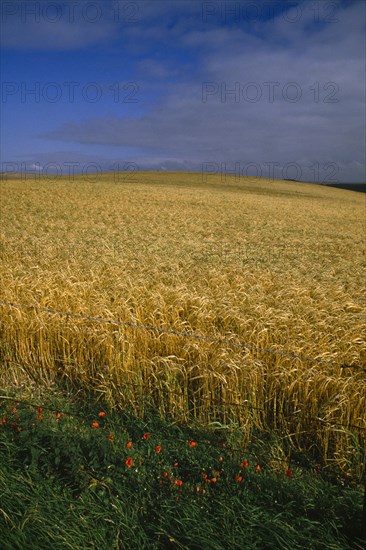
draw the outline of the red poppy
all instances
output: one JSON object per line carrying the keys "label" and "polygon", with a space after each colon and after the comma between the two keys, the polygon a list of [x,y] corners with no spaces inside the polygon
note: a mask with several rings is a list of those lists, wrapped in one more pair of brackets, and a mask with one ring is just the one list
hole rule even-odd
{"label": "red poppy", "polygon": [[180,481],[179,479],[175,481],[175,484],[179,486],[182,486],[183,483],[181,479]]}
{"label": "red poppy", "polygon": [[106,413],[102,411],[98,413],[99,418],[100,417],[104,417],[106,414]]}
{"label": "red poppy", "polygon": [[145,433],[143,436],[143,439],[147,440],[148,438],[149,440],[150,434],[149,433]]}
{"label": "red poppy", "polygon": [[246,469],[249,465],[249,462],[245,460],[246,461],[242,461],[240,464],[240,467],[245,467]]}
{"label": "red poppy", "polygon": [[243,479],[243,477],[241,476],[236,476],[236,480],[237,482],[241,482]]}
{"label": "red poppy", "polygon": [[55,415],[55,416],[57,419],[61,418],[61,413],[59,412],[58,411]]}
{"label": "red poppy", "polygon": [[114,435],[112,434],[109,435],[109,440],[112,441],[114,440]]}
{"label": "red poppy", "polygon": [[42,419],[43,417],[43,415],[42,414],[38,414],[38,419]]}
{"label": "red poppy", "polygon": [[2,418],[1,422],[3,423],[1,424],[5,424],[7,422],[6,418]]}
{"label": "red poppy", "polygon": [[196,442],[192,440],[189,442],[190,447],[195,447],[196,446]]}
{"label": "red poppy", "polygon": [[133,442],[129,442],[126,444],[126,448],[131,448],[133,444],[131,443]]}
{"label": "red poppy", "polygon": [[287,469],[285,473],[286,476],[288,477],[292,477],[293,475],[292,471],[289,469]]}
{"label": "red poppy", "polygon": [[133,463],[133,459],[132,458],[128,458],[125,463],[127,467],[130,467],[128,468],[132,467]]}
{"label": "red poppy", "polygon": [[99,427],[99,423],[97,422],[93,422],[91,425],[92,428],[97,428]]}
{"label": "red poppy", "polygon": [[258,465],[256,465],[255,470],[257,472],[261,471],[261,467]]}
{"label": "red poppy", "polygon": [[179,465],[178,461],[177,463],[176,461],[173,465],[174,467],[178,467]]}
{"label": "red poppy", "polygon": [[223,457],[221,455],[219,458],[219,462],[222,462],[223,461]]}
{"label": "red poppy", "polygon": [[162,476],[166,478],[169,477],[169,475],[165,470],[162,475],[164,475]]}
{"label": "red poppy", "polygon": [[204,479],[208,479],[206,478],[208,477],[206,473],[204,473],[203,476]]}
{"label": "red poppy", "polygon": [[211,480],[212,483],[216,483],[217,482],[217,478],[216,477],[212,477]]}
{"label": "red poppy", "polygon": [[161,447],[159,444],[157,447],[156,445],[155,451],[158,453],[162,452],[161,451]]}
{"label": "red poppy", "polygon": [[43,411],[43,410],[40,406],[37,410],[38,413],[42,413]]}

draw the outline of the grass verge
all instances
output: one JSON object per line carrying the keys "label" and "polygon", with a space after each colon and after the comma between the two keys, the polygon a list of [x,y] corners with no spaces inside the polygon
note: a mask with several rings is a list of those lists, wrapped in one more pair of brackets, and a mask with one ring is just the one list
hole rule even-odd
{"label": "grass verge", "polygon": [[2,391],[0,402],[0,531],[3,550],[24,549],[144,549],[179,548],[196,549],[333,549],[364,548],[361,538],[362,490],[315,463],[312,457],[292,453],[280,445],[274,433],[253,432],[250,444],[243,447],[241,429],[217,424],[204,428],[194,425],[179,425],[150,413],[143,419],[136,418],[132,413],[109,410],[99,402],[69,395],[65,397],[51,391],[28,400]]}

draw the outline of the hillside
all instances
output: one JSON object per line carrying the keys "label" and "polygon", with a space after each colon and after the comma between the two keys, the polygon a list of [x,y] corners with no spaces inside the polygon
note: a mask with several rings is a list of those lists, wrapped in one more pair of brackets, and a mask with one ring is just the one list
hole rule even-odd
{"label": "hillside", "polygon": [[[6,269],[1,272],[1,300],[122,322],[122,326],[2,305],[1,350],[4,365],[1,382],[34,380],[37,384],[66,381],[75,387],[103,396],[111,406],[132,406],[141,415],[153,404],[155,410],[180,422],[195,419],[204,424],[216,421],[241,425],[247,438],[254,427],[274,427],[292,435],[294,445],[316,445],[325,460],[337,461],[344,471],[360,477],[360,462],[350,455],[355,436],[338,429],[343,425],[366,427],[365,377],[361,368],[340,368],[344,364],[365,367],[365,231],[363,195],[326,187],[290,182],[214,176],[206,178],[196,173],[145,173],[104,175],[94,182],[61,178],[51,182],[10,180],[2,183],[2,255]],[[243,344],[245,348],[189,337],[135,328],[127,324],[154,326],[159,331],[176,331]],[[309,361],[282,352],[317,359]]]}

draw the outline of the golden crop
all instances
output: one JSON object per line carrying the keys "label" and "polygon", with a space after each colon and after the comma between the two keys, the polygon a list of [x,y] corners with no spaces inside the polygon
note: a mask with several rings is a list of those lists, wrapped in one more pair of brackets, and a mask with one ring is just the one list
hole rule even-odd
{"label": "golden crop", "polygon": [[360,471],[360,453],[365,451],[365,431],[343,427],[353,425],[366,428],[366,373],[361,369],[341,369],[343,363],[366,366],[365,309],[365,195],[311,184],[243,178],[211,176],[206,179],[199,174],[146,172],[133,174],[106,174],[89,183],[85,178],[57,178],[53,181],[15,179],[1,182],[2,262],[0,299],[92,316],[193,333],[333,361],[338,364],[320,363],[129,327],[121,327],[0,305],[1,384],[19,384],[30,378],[40,384],[60,381],[95,392],[115,407],[131,406],[139,416],[154,408],[175,421],[188,421],[193,417],[204,423],[240,424],[247,439],[255,427],[278,430],[300,448],[319,447],[325,460],[337,462],[345,471]]}

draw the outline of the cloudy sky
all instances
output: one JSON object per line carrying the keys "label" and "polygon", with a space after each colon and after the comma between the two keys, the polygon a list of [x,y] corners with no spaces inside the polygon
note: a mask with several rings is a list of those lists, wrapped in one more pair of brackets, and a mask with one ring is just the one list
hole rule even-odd
{"label": "cloudy sky", "polygon": [[55,0],[1,0],[1,116],[1,170],[67,174],[98,171],[158,169],[235,173],[323,182],[365,182],[365,1],[217,1],[177,0],[173,1]]}

